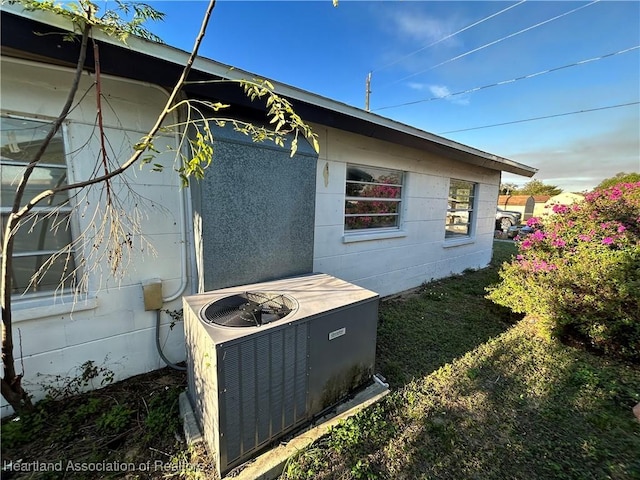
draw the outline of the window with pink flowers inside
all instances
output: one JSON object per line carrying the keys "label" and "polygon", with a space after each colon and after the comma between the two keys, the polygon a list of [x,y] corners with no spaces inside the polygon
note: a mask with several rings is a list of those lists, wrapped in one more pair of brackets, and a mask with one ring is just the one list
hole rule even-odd
{"label": "window with pink flowers inside", "polygon": [[400,217],[404,176],[402,171],[373,167],[354,165],[347,165],[345,200],[345,220],[344,225],[345,231],[355,231],[373,229],[398,229],[400,225]]}

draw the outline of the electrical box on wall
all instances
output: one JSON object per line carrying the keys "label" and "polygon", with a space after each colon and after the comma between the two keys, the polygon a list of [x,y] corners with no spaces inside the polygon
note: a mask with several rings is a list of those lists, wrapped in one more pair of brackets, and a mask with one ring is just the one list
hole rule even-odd
{"label": "electrical box on wall", "polygon": [[142,283],[143,291],[143,298],[146,311],[155,310],[159,310],[163,307],[162,286],[162,280],[157,278],[147,280]]}

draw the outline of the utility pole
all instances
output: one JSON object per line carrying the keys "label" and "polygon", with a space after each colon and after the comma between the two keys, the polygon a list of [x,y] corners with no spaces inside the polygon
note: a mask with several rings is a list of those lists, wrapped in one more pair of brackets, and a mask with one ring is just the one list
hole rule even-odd
{"label": "utility pole", "polygon": [[365,109],[368,113],[370,110],[370,104],[371,84],[371,80],[372,72],[369,72],[367,76],[366,83],[365,105]]}

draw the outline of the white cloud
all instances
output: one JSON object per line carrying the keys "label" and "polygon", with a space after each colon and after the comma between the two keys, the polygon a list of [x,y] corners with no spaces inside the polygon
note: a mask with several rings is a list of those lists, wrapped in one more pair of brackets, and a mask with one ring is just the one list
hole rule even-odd
{"label": "white cloud", "polygon": [[431,85],[430,84],[429,89],[433,95],[439,98],[443,98],[449,96],[451,93],[448,87],[444,86],[436,85]]}
{"label": "white cloud", "polygon": [[459,105],[467,105],[470,103],[469,99],[456,95],[451,96],[451,91],[447,86],[439,85],[429,85],[429,89],[433,96],[437,98],[442,98],[447,100],[454,104]]}
{"label": "white cloud", "polygon": [[378,69],[394,67],[384,74],[396,79],[409,73],[421,72],[440,61],[442,57],[449,57],[455,49],[460,48],[464,43],[462,36],[450,36],[464,25],[465,19],[461,17],[458,8],[451,9],[432,8],[429,2],[420,2],[406,1],[400,7],[398,2],[368,2],[375,6],[375,14],[381,34],[385,37],[380,49],[373,53],[379,56],[375,63]]}
{"label": "white cloud", "polygon": [[[421,42],[426,45],[440,40],[455,31],[453,23],[450,19],[439,19],[423,13],[417,12],[413,10],[397,10],[392,18],[396,25],[401,36],[409,37],[409,40]],[[460,44],[459,40],[452,38],[446,41],[446,44],[450,46]]]}

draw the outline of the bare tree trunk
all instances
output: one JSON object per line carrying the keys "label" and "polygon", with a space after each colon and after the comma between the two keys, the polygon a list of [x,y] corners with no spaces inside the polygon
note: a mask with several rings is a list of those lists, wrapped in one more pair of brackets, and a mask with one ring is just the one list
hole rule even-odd
{"label": "bare tree trunk", "polygon": [[[14,241],[21,219],[41,201],[59,192],[83,188],[90,185],[107,182],[112,178],[122,173],[138,161],[146,148],[136,150],[131,157],[117,168],[100,176],[88,180],[42,192],[21,206],[25,189],[29,178],[37,165],[53,137],[57,132],[68,115],[78,88],[86,57],[88,41],[91,26],[87,22],[83,30],[80,52],[73,83],[69,92],[65,105],[33,159],[28,165],[17,189],[11,214],[9,215],[4,233],[2,249],[2,261],[0,273],[0,300],[2,308],[2,360],[5,374],[1,380],[1,394],[17,413],[31,408],[31,401],[21,384],[22,374],[16,376],[13,346],[11,293],[12,287],[12,257],[14,249]],[[172,107],[194,63],[216,1],[210,0],[191,54],[164,108],[153,127],[144,138],[149,144],[157,133]]]}
{"label": "bare tree trunk", "polygon": [[2,252],[0,300],[2,308],[2,360],[5,374],[1,380],[1,394],[13,408],[17,412],[31,408],[30,398],[21,385],[22,374],[16,375],[13,348],[12,311],[11,301],[12,289],[12,260],[15,238],[22,215],[18,213],[21,209],[21,205],[28,180],[45,152],[55,134],[57,133],[68,114],[79,86],[80,80],[85,62],[89,35],[91,27],[87,22],[83,29],[80,52],[72,85],[61,113],[52,125],[42,144],[27,167],[17,188],[12,209],[7,220],[3,238]]}

